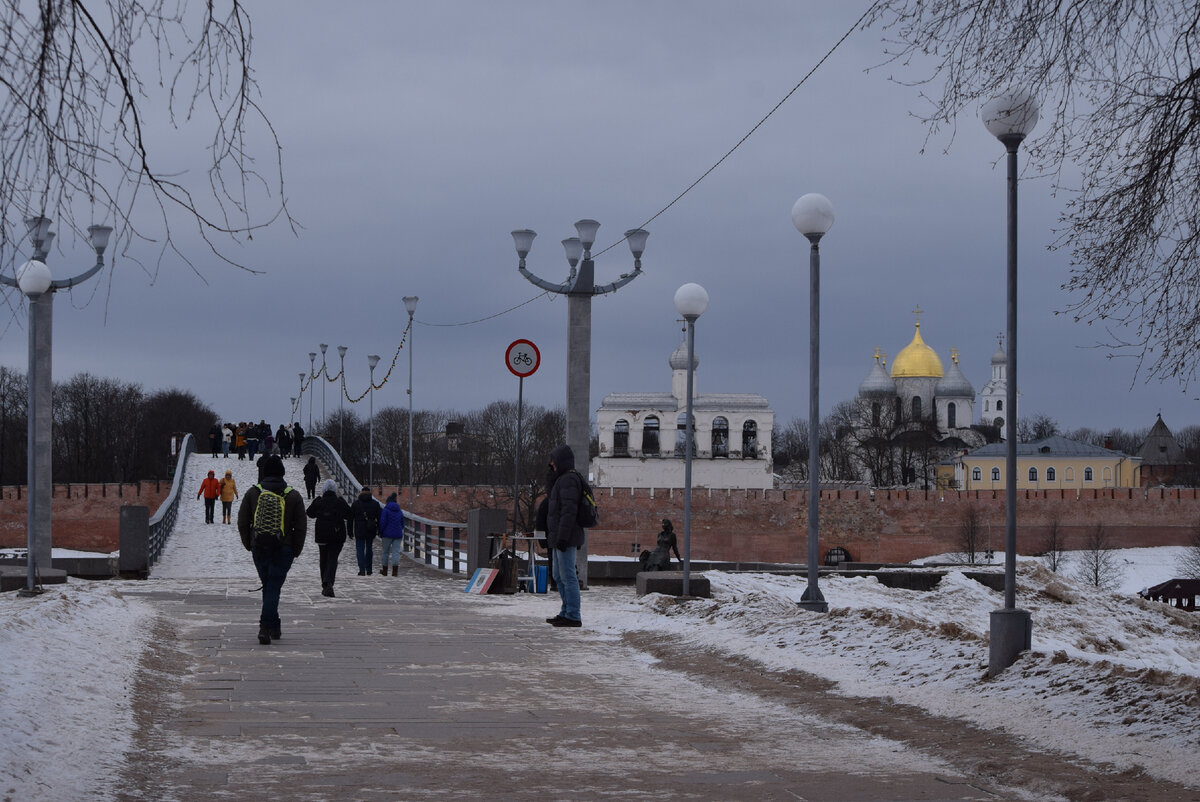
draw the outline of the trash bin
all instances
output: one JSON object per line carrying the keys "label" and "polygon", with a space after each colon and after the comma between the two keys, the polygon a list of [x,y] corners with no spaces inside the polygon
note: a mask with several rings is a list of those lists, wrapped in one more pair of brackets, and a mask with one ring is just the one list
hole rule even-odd
{"label": "trash bin", "polygon": [[547,593],[548,577],[548,566],[537,566],[535,578],[535,587],[536,593],[543,594]]}

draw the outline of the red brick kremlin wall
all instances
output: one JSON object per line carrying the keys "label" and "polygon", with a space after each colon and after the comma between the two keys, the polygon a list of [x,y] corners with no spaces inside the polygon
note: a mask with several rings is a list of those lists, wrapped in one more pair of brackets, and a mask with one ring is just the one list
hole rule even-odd
{"label": "red brick kremlin wall", "polygon": [[[147,506],[152,516],[170,493],[171,483],[165,480],[123,484],[56,484],[53,488],[51,535],[53,547],[101,553],[108,553],[119,549],[119,508],[126,504]],[[4,486],[0,491],[0,548],[13,547],[24,548],[27,544],[27,496],[25,486]]]}
{"label": "red brick kremlin wall", "polygon": [[[932,554],[960,551],[961,528],[966,508],[974,506],[979,514],[983,544],[1001,551],[1005,532],[1004,493],[996,491],[950,492],[896,491],[834,490],[820,492],[820,554],[837,545],[849,550],[852,560],[868,562],[904,562]],[[1024,554],[1039,553],[1050,522],[1057,518],[1070,548],[1082,548],[1087,535],[1102,522],[1113,547],[1185,545],[1200,522],[1200,490],[1114,489],[1077,493],[1064,491],[1020,491],[1018,495],[1018,550]],[[692,558],[700,560],[742,560],[803,563],[807,554],[807,490],[711,490],[699,487],[692,492]],[[168,482],[54,486],[53,539],[56,547],[108,553],[119,548],[119,507],[124,504],[147,505],[152,515],[170,491]],[[588,535],[592,555],[631,555],[633,542],[652,549],[663,517],[672,519],[682,540],[683,492],[679,489],[595,488],[602,524]],[[471,486],[415,488],[415,511],[426,518],[463,523],[470,508],[491,507],[511,511],[511,488]],[[25,546],[25,488],[3,487],[0,508],[0,547]],[[409,488],[377,487],[377,498],[395,490],[406,507]]]}

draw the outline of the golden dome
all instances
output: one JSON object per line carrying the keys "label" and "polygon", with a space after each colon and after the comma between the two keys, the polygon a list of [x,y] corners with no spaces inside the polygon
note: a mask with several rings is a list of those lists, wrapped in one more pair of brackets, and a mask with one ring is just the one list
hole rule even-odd
{"label": "golden dome", "polygon": [[923,342],[920,332],[920,324],[918,321],[913,339],[896,357],[893,362],[891,374],[892,378],[903,377],[932,377],[941,378],[944,374],[942,363],[934,350]]}

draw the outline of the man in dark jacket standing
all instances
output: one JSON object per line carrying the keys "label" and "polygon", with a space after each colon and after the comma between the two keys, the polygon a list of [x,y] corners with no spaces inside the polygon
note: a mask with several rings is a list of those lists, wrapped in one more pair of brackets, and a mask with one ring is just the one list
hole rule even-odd
{"label": "man in dark jacket standing", "polygon": [[364,486],[358,497],[351,506],[353,518],[353,527],[359,571],[358,576],[373,574],[373,542],[379,530],[378,524],[382,508],[378,501],[372,496],[371,488]]}
{"label": "man in dark jacket standing", "polygon": [[581,627],[581,598],[576,566],[577,549],[584,544],[585,532],[577,523],[579,505],[583,502],[584,486],[583,478],[575,471],[574,455],[570,447],[564,444],[551,451],[549,463],[555,480],[549,491],[547,514],[547,539],[552,561],[552,573],[562,600],[561,613],[546,621],[556,627]]}
{"label": "man in dark jacket standing", "polygon": [[[279,456],[264,456],[258,462],[260,481],[243,495],[239,513],[238,528],[243,546],[251,552],[262,586],[263,597],[258,636],[260,644],[268,644],[281,637],[281,621],[278,612],[281,590],[293,560],[301,553],[306,536],[307,522],[304,500],[298,491],[287,486],[284,479],[285,467]],[[255,516],[266,519],[272,511],[279,527],[278,533],[256,535]],[[259,510],[259,498],[267,491],[282,497],[282,510]],[[267,497],[263,506],[267,507],[271,497]]]}

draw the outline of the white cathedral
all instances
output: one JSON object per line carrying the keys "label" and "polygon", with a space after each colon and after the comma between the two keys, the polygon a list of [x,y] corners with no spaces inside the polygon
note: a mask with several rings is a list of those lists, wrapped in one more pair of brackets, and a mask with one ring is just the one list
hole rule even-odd
{"label": "white cathedral", "polygon": [[[865,433],[878,430],[880,437],[892,437],[905,432],[928,431],[937,447],[951,450],[976,448],[985,444],[988,439],[984,432],[973,426],[976,420],[977,400],[975,389],[960,370],[958,349],[951,349],[949,367],[945,368],[937,353],[922,339],[919,306],[915,312],[918,316],[912,341],[898,353],[888,371],[885,356],[876,348],[873,366],[858,390],[858,428]],[[991,377],[979,393],[978,424],[982,427],[997,427],[1002,438],[1007,413],[1005,409],[1007,388],[1006,373],[1007,359],[1002,344],[991,358]]]}

